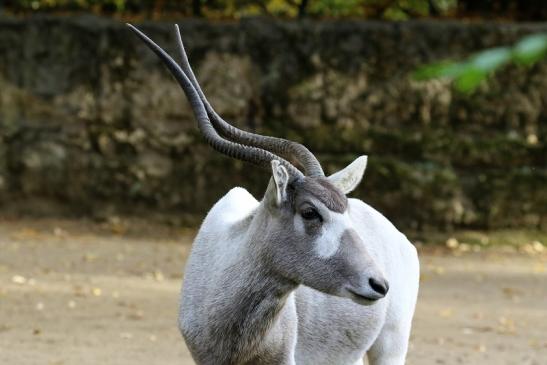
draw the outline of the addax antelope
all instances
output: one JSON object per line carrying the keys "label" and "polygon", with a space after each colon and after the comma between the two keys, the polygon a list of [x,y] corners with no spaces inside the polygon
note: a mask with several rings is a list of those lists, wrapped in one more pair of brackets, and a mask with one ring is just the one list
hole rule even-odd
{"label": "addax antelope", "polygon": [[269,169],[273,175],[261,201],[242,188],[233,188],[213,206],[201,225],[186,266],[179,315],[179,327],[193,358],[198,364],[209,365],[263,364],[270,365],[362,365],[365,354],[372,365],[404,365],[418,290],[419,264],[415,248],[382,214],[360,200],[345,197],[361,182],[367,162],[367,156],[359,157],[344,169],[327,177],[315,156],[303,145],[287,140],[245,132],[229,124],[216,113],[202,91],[188,61],[178,27],[176,32],[180,55],[180,64],[138,29],[130,25],[131,29],[156,53],[179,83],[189,102],[204,138],[219,153]]}

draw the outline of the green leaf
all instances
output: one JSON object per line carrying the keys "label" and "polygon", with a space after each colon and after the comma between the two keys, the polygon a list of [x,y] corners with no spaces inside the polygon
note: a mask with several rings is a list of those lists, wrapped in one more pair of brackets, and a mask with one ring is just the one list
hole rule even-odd
{"label": "green leaf", "polygon": [[413,78],[417,80],[426,80],[443,77],[454,79],[456,89],[465,93],[470,93],[490,74],[499,68],[510,62],[518,63],[526,65],[530,65],[538,61],[547,55],[547,33],[535,34],[525,37],[512,48],[504,47],[493,48],[482,51],[469,58],[465,61],[459,62],[446,61],[423,66],[413,73]]}
{"label": "green leaf", "polygon": [[469,66],[466,71],[456,78],[455,82],[455,86],[458,91],[465,93],[470,93],[485,79],[488,74],[486,71],[476,68]]}
{"label": "green leaf", "polygon": [[524,38],[516,44],[513,50],[513,56],[516,62],[526,65],[530,65],[536,62],[544,56],[547,51],[547,34],[543,33],[544,34],[537,34],[528,36]]}
{"label": "green leaf", "polygon": [[466,65],[460,63],[448,61],[444,61],[442,62],[436,63],[422,67],[415,71],[413,75],[414,79],[419,80],[427,80],[435,78],[452,78],[456,77],[465,71]]}
{"label": "green leaf", "polygon": [[511,57],[511,50],[508,48],[502,47],[485,50],[479,53],[471,59],[472,67],[481,70],[485,72],[492,72],[501,66],[505,64],[510,61]]}

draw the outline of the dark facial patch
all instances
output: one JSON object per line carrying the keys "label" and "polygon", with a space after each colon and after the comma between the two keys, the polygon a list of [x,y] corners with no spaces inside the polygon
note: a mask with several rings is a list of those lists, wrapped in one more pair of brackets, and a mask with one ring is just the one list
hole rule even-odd
{"label": "dark facial patch", "polygon": [[296,195],[303,194],[308,194],[313,196],[323,203],[329,210],[340,213],[344,213],[347,208],[348,203],[347,198],[340,190],[335,187],[324,177],[313,177],[315,178],[306,177],[293,183]]}

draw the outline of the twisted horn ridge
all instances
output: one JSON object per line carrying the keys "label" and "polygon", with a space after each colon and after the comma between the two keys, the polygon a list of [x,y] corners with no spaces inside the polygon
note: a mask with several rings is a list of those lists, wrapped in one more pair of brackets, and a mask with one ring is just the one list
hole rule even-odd
{"label": "twisted horn ridge", "polygon": [[131,24],[127,24],[130,29],[156,54],[163,62],[177,81],[185,94],[189,102],[195,117],[198,123],[198,127],[209,145],[219,152],[233,158],[249,162],[264,168],[271,169],[271,160],[278,160],[287,170],[292,179],[298,179],[303,178],[303,174],[296,168],[286,160],[270,152],[260,148],[244,145],[223,139],[214,128],[210,121],[206,110],[200,97],[191,82],[180,67],[162,48]]}
{"label": "twisted horn ridge", "polygon": [[218,132],[223,136],[235,142],[236,142],[270,151],[286,158],[293,158],[303,166],[306,176],[324,176],[324,173],[319,162],[311,152],[304,146],[298,143],[280,138],[265,136],[241,130],[230,124],[217,114],[208,101],[204,94],[190,65],[183,43],[180,31],[179,26],[175,24],[175,27],[180,54],[182,69],[193,85],[205,107],[213,125]]}

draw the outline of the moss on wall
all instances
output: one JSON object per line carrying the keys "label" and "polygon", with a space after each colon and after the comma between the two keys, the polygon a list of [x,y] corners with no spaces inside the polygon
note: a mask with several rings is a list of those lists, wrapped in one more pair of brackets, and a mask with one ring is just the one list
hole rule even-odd
{"label": "moss on wall", "polygon": [[[180,22],[186,47],[205,92],[221,114],[240,127],[304,142],[320,158],[327,172],[334,172],[362,153],[370,156],[365,180],[354,194],[378,208],[398,225],[413,228],[547,226],[547,63],[540,63],[530,69],[510,68],[499,73],[470,98],[454,93],[445,81],[418,83],[409,79],[408,74],[422,63],[445,58],[457,58],[484,47],[509,44],[528,33],[547,30],[545,25],[501,24],[468,24],[432,22],[385,23],[377,22],[285,22],[249,18],[238,23],[211,24],[190,20]],[[215,153],[203,143],[182,93],[159,61],[121,23],[93,17],[64,18],[39,17],[20,20],[0,19],[0,202],[9,207],[12,201],[53,201],[68,211],[79,213],[152,211],[199,217],[233,185],[242,185],[259,197],[267,184],[268,174]],[[139,26],[168,50],[176,54],[170,25],[148,22]]]}

